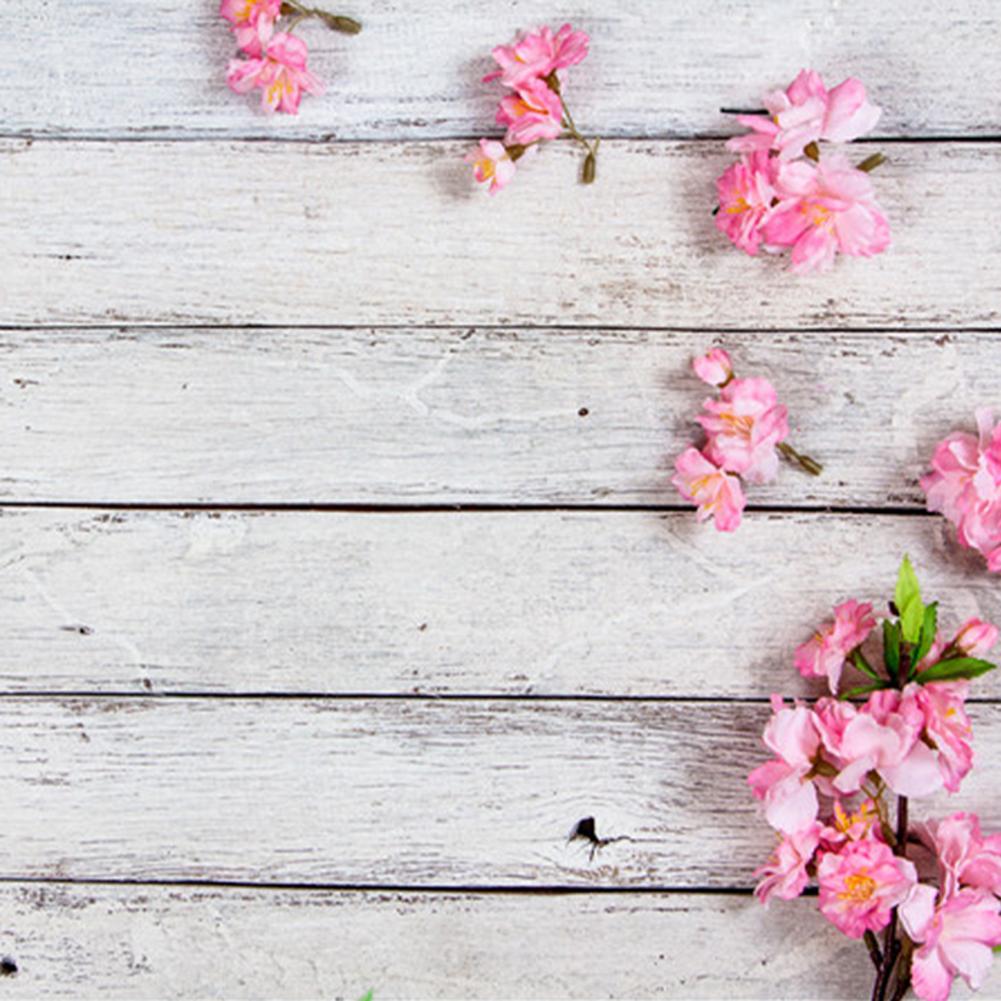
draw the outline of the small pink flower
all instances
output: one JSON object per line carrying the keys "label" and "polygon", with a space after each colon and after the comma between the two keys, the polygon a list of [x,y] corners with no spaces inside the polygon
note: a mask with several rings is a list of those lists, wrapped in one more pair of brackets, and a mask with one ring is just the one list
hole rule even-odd
{"label": "small pink flower", "polygon": [[529,145],[537,141],[555,138],[562,130],[562,108],[559,97],[542,81],[533,79],[525,82],[516,92],[501,99],[496,118],[498,123],[507,127],[505,142],[509,145]]}
{"label": "small pink flower", "polygon": [[774,185],[775,163],[767,151],[757,151],[743,157],[724,172],[716,181],[719,206],[715,219],[716,227],[727,236],[735,246],[752,256],[757,254],[761,243],[762,228],[772,211],[776,193]]}
{"label": "small pink flower", "polygon": [[324,92],[323,84],[307,68],[308,47],[299,37],[285,33],[277,33],[269,39],[261,57],[230,61],[226,82],[236,93],[247,93],[256,88],[262,89],[261,106],[267,112],[281,111],[291,114],[297,114],[302,92],[318,95]]}
{"label": "small pink flower", "polygon": [[238,46],[249,55],[259,57],[265,44],[272,34],[274,25],[280,14],[281,0],[221,0],[219,14],[232,24]]}
{"label": "small pink flower", "polygon": [[791,270],[799,274],[827,270],[832,266],[837,253],[866,257],[883,252],[890,244],[889,223],[876,202],[873,187],[868,174],[854,167],[842,156],[828,156],[818,166],[802,161],[780,165],[776,175],[776,188],[780,202],[763,226],[762,235],[765,242],[774,247],[792,246]]}
{"label": "small pink flower", "polygon": [[774,713],[764,732],[763,739],[766,746],[776,755],[774,759],[753,770],[747,778],[755,798],[764,801],[766,820],[778,830],[789,835],[800,833],[816,821],[818,809],[817,791],[810,777],[814,767],[814,760],[820,748],[820,738],[812,711],[799,703],[787,709],[779,696],[773,695],[772,702]]}
{"label": "small pink flower", "polygon": [[979,432],[977,437],[961,432],[950,434],[937,447],[932,459],[932,472],[921,478],[921,485],[926,494],[928,510],[944,514],[957,528],[960,545],[978,550],[988,560],[988,568],[994,572],[1001,571],[1001,423],[995,426],[990,409],[982,408],[975,413]]}
{"label": "small pink flower", "polygon": [[730,356],[724,349],[714,348],[705,355],[693,359],[693,368],[698,378],[712,386],[719,387],[733,378],[733,369]]}
{"label": "small pink flower", "polygon": [[708,457],[726,471],[740,474],[749,483],[765,483],[777,476],[778,462],[776,446],[788,436],[787,408],[778,403],[775,389],[766,378],[733,379],[721,389],[719,400],[705,400],[704,409],[709,413],[696,417],[708,436],[705,452]]}
{"label": "small pink flower", "polygon": [[465,162],[473,165],[474,175],[477,182],[489,185],[488,190],[491,195],[495,194],[509,183],[515,175],[516,167],[505,146],[500,141],[481,139],[477,148],[469,152],[465,158]]}
{"label": "small pink flower", "polygon": [[981,832],[979,819],[977,814],[958,812],[937,822],[927,823],[917,830],[937,856],[943,879],[942,888],[944,899],[953,896],[964,886],[987,890],[996,895],[1001,895],[1001,835],[984,837]]}
{"label": "small pink flower", "polygon": [[834,621],[824,626],[808,641],[796,649],[794,662],[796,667],[804,677],[827,677],[831,693],[836,695],[843,666],[850,653],[864,642],[876,625],[876,621],[872,614],[872,605],[851,599],[834,608]]}
{"label": "small pink flower", "polygon": [[738,478],[728,473],[713,463],[694,447],[685,450],[675,461],[676,473],[671,481],[684,499],[697,505],[697,517],[700,522],[712,516],[718,531],[731,532],[738,528],[746,501]]}
{"label": "small pink flower", "polygon": [[915,887],[910,897],[900,910],[901,919],[909,936],[921,946],[914,954],[912,962],[912,979],[915,992],[922,1001],[948,1001],[954,977],[961,976],[973,991],[982,987],[993,960],[993,948],[1001,943],[1001,918],[996,897],[981,890],[965,889],[934,904],[937,891],[932,887],[922,884]]}
{"label": "small pink flower", "polygon": [[754,891],[757,898],[766,905],[773,896],[787,901],[800,896],[809,881],[807,866],[811,863],[819,843],[821,824],[815,823],[795,834],[783,836],[769,860],[752,874],[761,879]]}
{"label": "small pink flower", "polygon": [[902,711],[907,712],[912,705],[923,720],[922,743],[937,751],[937,763],[945,788],[952,792],[958,791],[961,781],[973,766],[973,752],[969,742],[972,738],[972,727],[964,705],[969,683],[963,681],[945,683],[933,683],[925,685],[912,684],[905,689],[901,703]]}
{"label": "small pink flower", "polygon": [[769,115],[740,115],[737,121],[753,130],[749,134],[728,140],[728,149],[743,153],[761,150],[775,150],[782,160],[792,160],[801,156],[806,145],[821,139],[837,142],[848,142],[872,130],[882,111],[868,101],[864,86],[856,78],[849,78],[830,91],[825,88],[818,73],[803,69],[786,91],[778,90],[766,94],[763,103]]}
{"label": "small pink flower", "polygon": [[992,624],[976,618],[971,618],[962,625],[953,640],[951,645],[966,657],[982,658],[996,644],[999,634],[998,628]]}
{"label": "small pink flower", "polygon": [[848,843],[838,852],[828,852],[823,855],[817,868],[821,912],[842,932],[852,938],[861,938],[866,930],[879,931],[888,924],[892,909],[906,899],[918,880],[914,865],[910,861],[896,856],[886,844],[872,839]]}
{"label": "small pink flower", "polygon": [[491,54],[501,69],[487,74],[483,79],[484,83],[500,78],[503,84],[512,88],[519,88],[528,81],[545,77],[552,73],[581,62],[588,55],[589,37],[585,32],[572,29],[571,25],[565,24],[554,34],[548,25],[524,34],[513,45],[496,47]]}
{"label": "small pink flower", "polygon": [[882,840],[878,809],[874,800],[867,798],[861,802],[856,812],[850,814],[844,807],[840,799],[835,798],[833,809],[834,815],[831,822],[822,829],[821,838],[825,850],[838,850],[846,841],[859,841],[869,839]]}

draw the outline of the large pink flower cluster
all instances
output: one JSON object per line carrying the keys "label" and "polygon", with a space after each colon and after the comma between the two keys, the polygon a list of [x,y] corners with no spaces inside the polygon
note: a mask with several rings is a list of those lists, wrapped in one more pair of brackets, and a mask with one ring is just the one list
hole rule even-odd
{"label": "large pink flower cluster", "polygon": [[320,96],[324,91],[323,83],[307,68],[308,50],[305,41],[288,31],[276,31],[276,25],[283,14],[292,13],[296,21],[309,17],[316,17],[335,30],[353,34],[360,30],[360,25],[352,19],[280,0],[220,0],[220,15],[230,23],[238,46],[245,57],[231,60],[227,72],[227,83],[234,92],[244,94],[256,90],[261,90],[261,107],[266,113],[281,112],[297,115],[303,92]]}
{"label": "large pink flower cluster", "polygon": [[852,77],[828,91],[816,71],[803,70],[786,90],[765,94],[762,114],[741,114],[738,120],[752,131],[728,141],[727,148],[742,155],[717,181],[718,205],[715,215],[717,227],[740,249],[753,256],[761,249],[775,253],[791,249],[791,270],[797,273],[824,271],[832,266],[837,253],[866,257],[883,252],[890,244],[889,223],[877,203],[868,171],[883,158],[870,158],[856,168],[840,153],[820,159],[819,141],[848,142],[870,131],[880,116],[880,110],[869,102],[862,84]]}
{"label": "large pink flower cluster", "polygon": [[565,130],[588,150],[584,173],[584,181],[593,180],[597,144],[591,144],[579,134],[567,110],[563,95],[564,70],[581,62],[588,54],[589,36],[565,23],[556,33],[548,25],[523,34],[513,44],[496,46],[491,54],[500,68],[484,76],[483,83],[498,80],[511,90],[500,101],[496,116],[497,123],[506,129],[503,141],[484,139],[464,159],[473,166],[474,178],[494,195],[514,178],[517,161],[541,142],[556,138]]}
{"label": "large pink flower cluster", "polygon": [[741,483],[760,484],[770,482],[778,474],[779,451],[817,473],[820,467],[806,457],[800,456],[784,442],[789,433],[786,407],[778,402],[775,387],[766,378],[735,378],[729,353],[717,347],[692,363],[697,377],[718,389],[718,397],[704,400],[703,413],[695,418],[705,432],[706,440],[701,449],[689,446],[676,460],[672,482],[685,500],[698,506],[697,516],[700,521],[712,517],[718,531],[732,532],[739,526],[746,501]]}
{"label": "large pink flower cluster", "polygon": [[[748,783],[780,839],[770,859],[756,871],[758,899],[793,899],[816,881],[821,913],[848,937],[865,939],[878,974],[873,998],[902,997],[909,984],[923,1001],[946,1001],[954,978],[961,975],[974,990],[982,984],[1001,936],[1001,835],[983,837],[977,816],[959,812],[937,822],[908,826],[908,800],[944,790],[955,792],[973,764],[971,725],[964,707],[970,680],[994,666],[980,659],[998,641],[998,628],[974,618],[965,623],[950,640],[938,633],[936,605],[924,606],[909,562],[905,560],[894,601],[900,617],[884,620],[884,670],[873,667],[862,650],[876,624],[870,604],[850,600],[836,607],[835,618],[795,652],[796,667],[807,677],[826,677],[834,695],[788,705],[775,695],[763,742],[774,757],[750,773]],[[858,670],[869,683],[835,698],[846,662]],[[929,883],[918,874],[931,869],[907,851],[930,853],[937,861],[937,877]],[[894,828],[883,796],[894,793],[899,807]],[[909,938],[897,940],[898,918]],[[867,694],[862,705],[846,698]],[[882,948],[874,934],[886,929]]]}
{"label": "large pink flower cluster", "polygon": [[986,559],[989,569],[994,572],[1001,572],[1001,422],[994,424],[992,412],[987,408],[976,411],[978,436],[962,432],[952,433],[937,445],[931,463],[932,471],[921,479],[921,485],[926,494],[929,510],[943,514],[956,526],[958,539],[963,546],[978,550]]}

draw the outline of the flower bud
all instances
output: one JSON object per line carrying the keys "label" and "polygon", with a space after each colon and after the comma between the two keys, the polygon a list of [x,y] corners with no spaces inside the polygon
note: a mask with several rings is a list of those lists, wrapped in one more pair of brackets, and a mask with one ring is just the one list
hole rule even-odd
{"label": "flower bud", "polygon": [[733,377],[733,370],[730,357],[726,351],[715,347],[705,355],[694,359],[693,366],[695,373],[702,381],[714,386],[721,387],[730,381]]}
{"label": "flower bud", "polygon": [[966,656],[973,657],[981,657],[989,651],[997,641],[999,633],[998,627],[974,617],[968,620],[960,629],[953,640],[952,645]]}

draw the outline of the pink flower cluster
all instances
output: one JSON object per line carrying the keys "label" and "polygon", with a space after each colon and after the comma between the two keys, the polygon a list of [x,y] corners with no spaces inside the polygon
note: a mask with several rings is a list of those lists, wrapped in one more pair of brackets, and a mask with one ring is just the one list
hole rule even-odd
{"label": "pink flower cluster", "polygon": [[294,12],[298,19],[317,17],[336,30],[354,34],[361,29],[359,24],[351,19],[280,0],[220,0],[220,14],[232,27],[237,44],[245,57],[231,60],[227,72],[227,83],[234,92],[244,94],[259,89],[261,93],[261,107],[267,114],[277,111],[293,114],[298,113],[302,92],[320,95],[325,91],[322,82],[307,69],[308,49],[303,40],[287,31],[276,31],[276,24],[283,13]]}
{"label": "pink flower cluster", "polygon": [[717,179],[718,205],[715,216],[717,226],[737,247],[753,257],[762,249],[774,253],[791,249],[791,270],[799,274],[827,270],[833,265],[837,253],[866,257],[883,252],[890,244],[889,224],[877,202],[868,173],[883,157],[872,157],[856,168],[840,153],[820,159],[819,141],[848,142],[871,130],[880,116],[880,109],[869,103],[862,83],[852,77],[828,91],[816,71],[803,70],[786,90],[764,95],[765,113],[740,115],[738,120],[752,130],[727,142],[728,148],[742,156]]}
{"label": "pink flower cluster", "polygon": [[481,139],[477,147],[464,158],[472,166],[475,179],[494,195],[514,178],[517,161],[543,141],[554,139],[566,130],[589,151],[585,166],[585,181],[593,180],[596,144],[590,144],[579,135],[566,109],[562,92],[565,69],[581,62],[588,54],[589,36],[565,23],[557,32],[546,26],[524,34],[514,44],[497,46],[491,54],[500,68],[484,76],[483,83],[498,80],[511,91],[500,100],[495,120],[506,129],[503,141]]}
{"label": "pink flower cluster", "polygon": [[697,518],[701,521],[712,517],[718,531],[732,532],[739,526],[746,501],[741,483],[764,484],[777,477],[779,450],[818,473],[819,467],[784,444],[789,432],[786,407],[778,402],[775,387],[765,378],[735,378],[729,353],[718,348],[692,362],[698,378],[719,390],[718,398],[704,400],[703,413],[695,418],[707,435],[703,448],[688,447],[676,460],[672,482],[685,500],[697,505]]}
{"label": "pink flower cluster", "polygon": [[921,485],[926,494],[928,510],[945,515],[956,527],[958,539],[962,546],[978,550],[987,560],[988,568],[994,572],[1001,572],[1001,422],[995,425],[990,409],[979,409],[976,414],[978,436],[958,431],[949,435],[937,446],[931,461],[932,471],[921,479]]}
{"label": "pink flower cluster", "polygon": [[[835,607],[835,617],[795,652],[795,665],[805,677],[826,677],[833,692],[809,705],[799,701],[790,706],[775,695],[763,742],[774,757],[749,773],[749,786],[781,839],[770,859],[754,873],[760,880],[755,892],[761,901],[799,897],[813,879],[818,886],[820,912],[847,936],[865,939],[878,972],[875,997],[886,998],[894,975],[899,998],[910,984],[922,1001],[946,1001],[954,978],[961,975],[974,990],[983,983],[996,945],[1001,944],[1001,835],[983,837],[975,814],[956,813],[939,822],[908,827],[907,800],[945,790],[955,792],[973,764],[972,731],[964,706],[970,679],[993,667],[980,659],[998,640],[998,628],[977,619],[968,620],[950,641],[937,632],[935,605],[924,607],[915,585],[912,591],[899,584],[895,601],[909,608],[897,619],[884,621],[884,673],[872,668],[861,649],[877,624],[869,604],[852,600]],[[871,683],[845,695],[869,694],[863,705],[835,697],[845,663],[852,663]],[[938,860],[937,886],[923,881],[907,850],[919,843]],[[893,829],[883,797],[888,790],[898,797],[897,829]],[[895,937],[895,909],[911,943],[905,950]],[[888,928],[882,951],[873,934]],[[900,580],[914,574],[906,560]]]}

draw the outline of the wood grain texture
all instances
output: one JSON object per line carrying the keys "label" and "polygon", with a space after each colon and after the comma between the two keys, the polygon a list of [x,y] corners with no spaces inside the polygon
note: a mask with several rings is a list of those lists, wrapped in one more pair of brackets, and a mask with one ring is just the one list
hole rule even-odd
{"label": "wood grain texture", "polygon": [[742,374],[768,374],[790,411],[794,443],[823,462],[826,474],[816,479],[787,467],[775,484],[750,490],[751,503],[791,507],[828,505],[925,507],[918,481],[938,440],[955,428],[973,429],[973,409],[1000,400],[995,372],[1001,334],[828,333],[716,334],[689,332],[452,329],[210,330],[0,332],[5,383],[0,389],[0,496],[13,501],[202,503],[447,504],[678,504],[669,480],[674,457],[702,434],[693,419],[708,392],[689,370],[692,356],[716,341],[729,347]]}
{"label": "wood grain texture", "polygon": [[[83,692],[571,695],[765,698],[771,691],[818,693],[791,668],[793,650],[848,596],[872,600],[881,612],[892,591],[901,554],[908,551],[918,567],[925,593],[941,601],[943,630],[953,630],[970,615],[1001,622],[1001,593],[977,555],[959,551],[941,518],[752,514],[736,536],[724,536],[685,513],[223,514],[6,511],[0,519],[0,608],[5,628],[0,684],[5,692]],[[1001,696],[1001,677],[977,682],[980,695]]]}
{"label": "wood grain texture", "polygon": [[918,327],[956,329],[997,325],[1001,316],[1001,244],[977,207],[1001,201],[1001,144],[896,144],[876,181],[894,228],[895,247],[877,260],[841,260],[833,274],[798,280],[777,259],[755,260],[733,249],[713,225],[714,179],[729,160],[721,143],[613,142],[602,147],[599,183],[589,187],[575,183],[580,157],[569,145],[556,143],[527,166],[517,185],[495,200],[474,189],[458,143],[380,144],[77,143],[0,141],[0,229],[6,234],[0,260],[4,283],[0,325],[318,324],[555,325],[744,328]]}
{"label": "wood grain texture", "polygon": [[734,128],[720,106],[755,107],[763,90],[787,84],[802,65],[819,68],[832,86],[850,73],[862,78],[885,111],[878,132],[887,135],[989,135],[1001,132],[995,93],[1001,85],[995,49],[1001,18],[990,0],[845,3],[724,0],[713,5],[711,17],[697,0],[664,4],[650,0],[612,8],[594,3],[531,0],[514,6],[475,2],[345,2],[327,5],[363,19],[365,31],[351,40],[307,24],[300,31],[311,47],[311,64],[330,86],[326,98],[305,100],[298,117],[264,118],[251,100],[230,94],[223,83],[226,62],[236,51],[214,3],[193,5],[185,0],[138,0],[112,16],[99,0],[76,0],[61,5],[35,4],[10,19],[0,45],[0,90],[5,96],[2,127],[5,132],[132,138],[150,136],[245,136],[386,139],[465,136],[497,131],[492,121],[500,86],[480,83],[493,45],[509,41],[517,29],[569,20],[592,33],[592,54],[569,78],[577,119],[588,129],[609,136],[682,136]]}
{"label": "wood grain texture", "polygon": [[[720,998],[860,997],[871,987],[870,968],[862,946],[843,937],[818,914],[815,899],[775,904],[767,911],[749,897],[684,894],[514,895],[394,893],[13,884],[0,888],[0,948],[20,965],[18,974],[2,983],[5,998],[90,997],[144,999],[217,997],[355,1000],[372,987],[376,1001],[399,999],[471,999]],[[1001,995],[1001,964],[996,964],[980,996],[989,999]],[[708,962],[707,943],[726,943]],[[953,999],[971,996],[958,982]]]}
{"label": "wood grain texture", "polygon": [[[9,698],[0,702],[0,751],[8,765],[0,776],[0,793],[7,808],[0,846],[0,876],[15,878],[247,881],[252,883],[432,887],[747,887],[776,842],[745,785],[748,768],[768,758],[759,737],[769,714],[768,705],[703,703],[386,700],[55,699]],[[914,820],[960,809],[977,810],[987,830],[1001,828],[1001,803],[992,769],[979,767],[967,777],[959,794],[915,803]],[[1001,755],[1001,704],[971,706],[977,752],[986,763]],[[600,837],[624,837],[590,858],[588,845],[566,840],[578,819],[593,815]]]}

